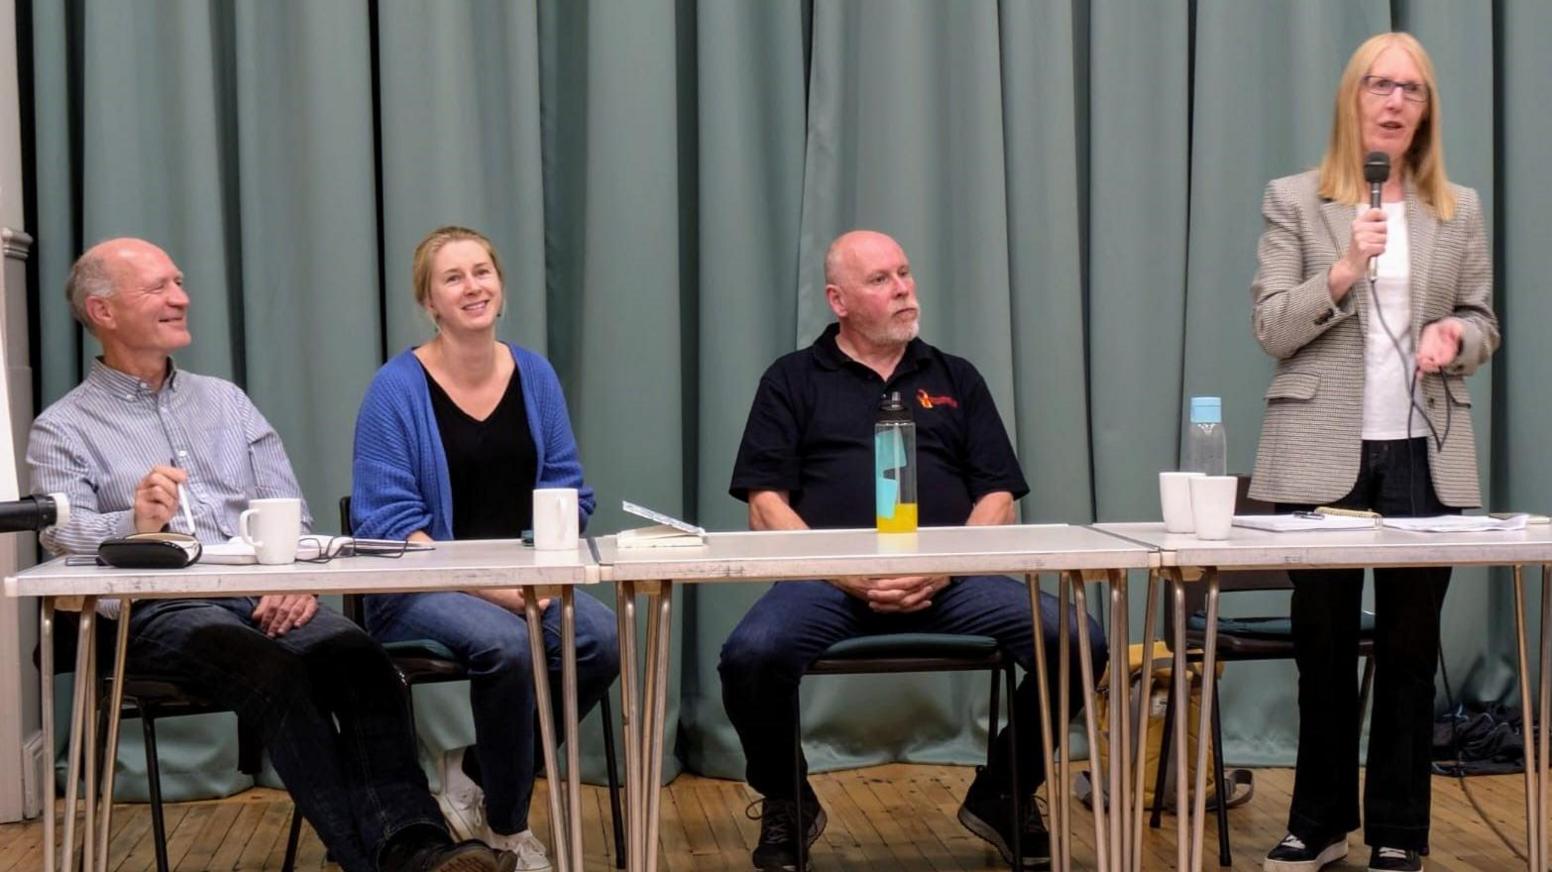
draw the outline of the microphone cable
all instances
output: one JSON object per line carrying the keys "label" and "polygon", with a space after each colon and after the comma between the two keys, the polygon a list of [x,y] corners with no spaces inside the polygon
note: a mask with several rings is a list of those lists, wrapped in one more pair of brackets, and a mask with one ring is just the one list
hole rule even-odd
{"label": "microphone cable", "polygon": [[[1445,661],[1441,633],[1441,642],[1438,649],[1439,666],[1446,696],[1451,725],[1451,741],[1456,759],[1452,767],[1435,767],[1445,776],[1452,776],[1457,780],[1462,791],[1471,806],[1481,820],[1513,855],[1524,863],[1529,859],[1502,830],[1472,792],[1467,782],[1465,768],[1461,760],[1461,748],[1458,730],[1457,704],[1451,686]],[[1522,761],[1527,759],[1528,751],[1524,750],[1524,743],[1530,740],[1522,723]]]}
{"label": "microphone cable", "polygon": [[[1383,331],[1392,344],[1403,366],[1403,381],[1406,385],[1409,404],[1408,421],[1408,437],[1410,442],[1413,413],[1422,418],[1438,450],[1442,450],[1451,429],[1453,407],[1447,389],[1448,374],[1441,370],[1439,374],[1445,385],[1445,395],[1446,420],[1443,434],[1439,432],[1424,409],[1418,404],[1416,396],[1419,374],[1414,360],[1409,360],[1396,333],[1391,330],[1383,314],[1374,283],[1369,283],[1369,291],[1375,314]],[[1405,375],[1410,369],[1410,376]]]}

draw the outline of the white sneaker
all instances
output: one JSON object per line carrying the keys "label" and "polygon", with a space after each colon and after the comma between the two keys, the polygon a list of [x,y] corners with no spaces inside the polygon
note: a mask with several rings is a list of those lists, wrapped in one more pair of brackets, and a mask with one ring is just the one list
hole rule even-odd
{"label": "white sneaker", "polygon": [[463,772],[462,761],[465,749],[460,748],[444,752],[440,769],[441,791],[434,796],[451,832],[458,841],[480,838],[489,832],[484,809],[484,797],[482,789]]}
{"label": "white sneaker", "polygon": [[486,829],[485,841],[490,847],[498,851],[508,851],[517,857],[517,864],[515,869],[521,872],[540,872],[551,869],[545,847],[531,829],[510,835],[497,834]]}

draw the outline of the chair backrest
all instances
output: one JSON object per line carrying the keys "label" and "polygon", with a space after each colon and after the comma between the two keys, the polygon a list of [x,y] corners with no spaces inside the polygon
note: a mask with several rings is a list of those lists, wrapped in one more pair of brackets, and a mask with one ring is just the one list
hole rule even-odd
{"label": "chair backrest", "polygon": [[[359,626],[364,627],[364,616],[361,594],[343,594],[342,599],[342,610],[346,617]],[[339,499],[340,530],[342,534],[348,536],[353,535],[353,528],[351,518],[351,495],[345,495]]]}

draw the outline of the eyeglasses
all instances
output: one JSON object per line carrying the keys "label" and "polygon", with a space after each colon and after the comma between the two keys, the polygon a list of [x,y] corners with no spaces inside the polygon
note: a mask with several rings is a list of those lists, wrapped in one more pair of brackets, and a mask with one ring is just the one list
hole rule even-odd
{"label": "eyeglasses", "polygon": [[1429,101],[1430,95],[1429,87],[1424,83],[1416,82],[1403,82],[1384,77],[1374,76],[1364,76],[1361,83],[1369,93],[1388,98],[1397,88],[1401,89],[1404,99],[1411,102],[1420,103],[1425,103]]}
{"label": "eyeglasses", "polygon": [[386,540],[358,539],[346,536],[309,536],[300,538],[297,562],[314,563],[326,563],[340,557],[378,557],[396,559],[411,551],[423,551],[432,550],[431,546],[421,543],[410,543],[405,540]]}

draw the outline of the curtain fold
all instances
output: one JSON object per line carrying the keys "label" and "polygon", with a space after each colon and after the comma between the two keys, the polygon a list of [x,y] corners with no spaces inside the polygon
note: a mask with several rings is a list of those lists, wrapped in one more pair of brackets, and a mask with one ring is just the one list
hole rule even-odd
{"label": "curtain fold", "polygon": [[[474,4],[31,1],[37,209],[39,403],[52,402],[76,383],[96,344],[74,327],[60,289],[81,248],[111,234],[142,235],[165,247],[186,271],[195,341],[179,365],[239,381],[282,434],[321,528],[332,528],[335,500],[347,491],[354,415],[368,380],[384,358],[430,337],[432,328],[410,298],[411,250],[431,228],[455,222],[486,232],[502,256],[508,294],[501,334],[547,355],[562,377],[588,480],[601,494],[592,534],[633,525],[618,505],[626,498],[720,529],[743,529],[747,512],[725,489],[758,377],[777,356],[808,345],[832,317],[823,296],[822,255],[836,233],[864,225],[895,234],[910,256],[919,282],[925,339],[976,364],[988,381],[1033,489],[1019,509],[1026,523],[1156,518],[1155,472],[1175,467],[1188,395],[1223,395],[1232,467],[1249,470],[1271,363],[1250,336],[1248,296],[1265,182],[1319,162],[1341,66],[1362,38],[1393,26],[1416,31],[1437,62],[1450,178],[1478,189],[1489,211],[1505,340],[1496,362],[1471,381],[1481,464],[1493,508],[1545,509],[1552,487],[1542,392],[1552,356],[1535,336],[1546,310],[1549,121],[1539,105],[1552,71],[1539,40],[1552,16],[1538,0],[1466,5],[1440,0],[1161,0],[966,0],[652,0],[631,4],[561,0]],[[969,762],[983,755],[985,690],[979,680],[917,676],[813,681],[803,691],[805,733],[816,768],[898,759]],[[670,747],[695,771],[741,778],[744,758],[720,704],[719,647],[766,585],[687,586],[675,596]],[[1459,571],[1446,611],[1445,653],[1456,696],[1479,701],[1512,697],[1512,615],[1504,574]],[[1287,763],[1293,753],[1294,669],[1278,663],[1235,666],[1223,679],[1230,760]],[[218,722],[191,722],[169,752],[194,764],[168,766],[170,796],[237,790],[243,782],[177,772],[222,768],[231,732]],[[461,686],[421,692],[422,741],[433,753],[473,739]],[[1286,594],[1250,594],[1225,602],[1229,613],[1286,609]],[[596,718],[583,733],[589,778],[601,776]]]}

